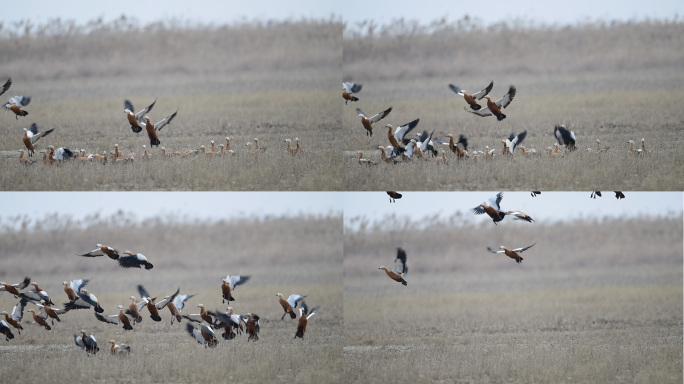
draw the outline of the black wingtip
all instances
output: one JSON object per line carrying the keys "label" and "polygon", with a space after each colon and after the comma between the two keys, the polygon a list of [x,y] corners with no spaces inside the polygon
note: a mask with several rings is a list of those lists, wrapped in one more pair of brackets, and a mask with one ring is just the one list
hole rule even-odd
{"label": "black wingtip", "polygon": [[142,130],[143,129],[139,126],[133,126],[132,124],[131,128],[134,133],[140,133]]}

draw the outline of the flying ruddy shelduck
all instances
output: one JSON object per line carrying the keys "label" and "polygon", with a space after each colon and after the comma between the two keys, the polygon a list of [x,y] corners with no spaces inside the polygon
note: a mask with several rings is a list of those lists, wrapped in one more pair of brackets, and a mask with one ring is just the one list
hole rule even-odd
{"label": "flying ruddy shelduck", "polygon": [[307,295],[291,294],[286,301],[283,294],[279,292],[275,295],[279,298],[278,300],[284,311],[284,313],[281,317],[281,321],[285,315],[289,314],[292,319],[297,318],[293,308],[296,308],[299,302],[303,300]]}
{"label": "flying ruddy shelduck", "polygon": [[217,347],[218,341],[216,335],[209,325],[207,326],[202,324],[199,329],[195,328],[191,323],[186,323],[186,331],[200,344],[202,344],[206,347]]}
{"label": "flying ruddy shelduck", "polygon": [[400,199],[402,198],[402,194],[397,192],[398,191],[386,191],[386,192],[390,199],[390,203],[396,202],[396,199]]}
{"label": "flying ruddy shelduck", "polygon": [[158,310],[163,308],[163,306],[167,305],[165,301],[162,306],[158,308],[155,303],[156,297],[152,298],[146,290],[142,285],[138,285],[137,288],[140,295],[143,299],[147,301],[146,305],[152,319],[155,321],[160,322],[161,318],[159,315]]}
{"label": "flying ruddy shelduck", "polygon": [[507,211],[506,214],[507,215],[511,217],[515,220],[523,220],[529,222],[535,221],[530,217],[530,216],[521,211]]}
{"label": "flying ruddy shelduck", "polygon": [[38,286],[37,282],[32,282],[33,289],[25,291],[20,293],[20,296],[25,298],[29,300],[33,303],[39,302],[43,300],[50,305],[54,305],[49,296],[47,292]]}
{"label": "flying ruddy shelduck", "polygon": [[235,299],[232,295],[232,291],[234,290],[236,286],[241,285],[245,283],[249,280],[251,276],[247,275],[235,275],[233,276],[227,275],[226,278],[222,279],[221,289],[222,293],[222,302],[225,303],[225,301],[235,301]]}
{"label": "flying ruddy shelduck", "polygon": [[34,152],[34,145],[33,145],[36,141],[42,137],[46,136],[52,132],[55,129],[53,128],[43,132],[38,132],[38,126],[34,123],[28,128],[23,128],[24,132],[22,139],[25,145],[28,150],[29,157],[33,156]]}
{"label": "flying ruddy shelduck", "polygon": [[153,269],[153,264],[148,261],[145,255],[138,253],[134,253],[127,250],[123,252],[128,256],[123,256],[118,259],[119,265],[124,268],[143,268],[143,267],[147,270]]}
{"label": "flying ruddy shelduck", "polygon": [[502,113],[502,108],[506,108],[512,101],[516,94],[516,89],[514,85],[510,85],[507,93],[500,99],[495,102],[492,100],[490,96],[484,96],[487,100],[487,107],[479,110],[469,110],[464,107],[466,111],[477,115],[482,117],[491,116],[492,114],[496,116],[498,121],[501,121],[506,118],[506,115]]}
{"label": "flying ruddy shelduck", "polygon": [[28,300],[22,298],[13,308],[11,315],[4,311],[0,312],[0,315],[4,315],[6,320],[8,324],[17,329],[17,330],[20,335],[23,328],[20,323],[23,317],[23,312]]}
{"label": "flying ruddy shelduck", "polygon": [[145,108],[141,110],[134,114],[134,108],[132,104],[128,99],[123,102],[125,107],[124,112],[127,116],[127,119],[130,125],[133,132],[138,133],[142,131],[142,126],[146,124],[145,120],[143,117],[152,110],[157,100],[156,98],[155,101]]}
{"label": "flying ruddy shelduck", "polygon": [[408,270],[406,263],[407,257],[406,252],[401,248],[397,248],[397,256],[394,262],[394,266],[391,270],[384,266],[377,268],[384,270],[388,277],[400,283],[406,287],[407,283],[403,278],[406,274]]}
{"label": "flying ruddy shelduck", "polygon": [[227,340],[231,340],[235,338],[237,333],[232,329],[236,328],[241,331],[242,327],[240,323],[245,323],[240,316],[236,314],[232,315],[228,313],[223,313],[211,311],[207,311],[207,315],[214,319],[215,319],[212,327],[217,329],[222,327],[224,331],[221,336]]}
{"label": "flying ruddy shelduck", "polygon": [[3,85],[1,90],[0,91],[0,95],[4,94],[11,86],[12,82],[11,78],[8,78],[8,79],[4,85]]}
{"label": "flying ruddy shelduck", "polygon": [[81,288],[77,293],[79,299],[69,301],[68,303],[64,303],[64,307],[66,310],[79,309],[86,309],[92,306],[97,313],[103,313],[104,309],[101,307],[97,298],[94,294],[89,293],[86,289]]}
{"label": "flying ruddy shelduck", "polygon": [[24,289],[29,285],[31,281],[30,277],[25,277],[21,283],[13,284],[5,283],[4,281],[0,283],[0,291],[6,291],[12,294],[16,297],[18,297],[20,293],[20,291]]}
{"label": "flying ruddy shelduck", "polygon": [[[398,143],[408,144],[410,140],[406,135],[412,131],[419,123],[420,119],[416,119],[408,123],[403,124],[397,127],[394,131],[393,136],[394,140],[390,138],[390,143],[396,148],[398,147]],[[389,140],[390,133],[393,128],[391,124],[387,124],[386,127],[388,127],[388,138]]]}
{"label": "flying ruddy shelduck", "polygon": [[362,84],[359,84],[351,82],[343,82],[343,91],[342,96],[345,101],[345,105],[350,101],[354,102],[360,100],[354,96],[354,93],[358,93],[362,88]]}
{"label": "flying ruddy shelduck", "polygon": [[485,97],[492,90],[493,86],[493,80],[487,87],[480,91],[474,94],[470,94],[464,90],[457,86],[453,84],[449,84],[449,88],[454,92],[459,95],[463,96],[465,101],[470,105],[471,109],[476,110],[480,110],[481,106],[477,102],[476,100],[479,100]]}
{"label": "flying ruddy shelduck", "polygon": [[45,317],[40,316],[35,310],[31,308],[32,309],[28,309],[28,312],[31,312],[34,322],[49,331],[50,330],[52,329],[50,325],[46,322],[47,314],[45,314]]}
{"label": "flying ruddy shelduck", "polygon": [[491,248],[487,246],[487,250],[492,253],[503,253],[507,256],[513,259],[518,263],[522,263],[523,259],[519,254],[532,247],[537,243],[535,243],[526,247],[511,249],[507,248],[502,245],[498,251]]}
{"label": "flying ruddy shelduck", "polygon": [[11,331],[8,324],[3,320],[0,320],[0,333],[1,333],[6,336],[6,341],[10,341],[9,340],[14,338],[14,334]]}
{"label": "flying ruddy shelduck", "polygon": [[496,195],[488,199],[489,204],[486,202],[481,204],[473,209],[473,213],[479,215],[485,213],[490,216],[495,224],[500,221],[504,219],[506,212],[502,212],[500,209],[500,204],[503,197],[503,192],[501,192]]}
{"label": "flying ruddy shelduck", "polygon": [[81,288],[85,287],[90,281],[90,279],[77,279],[79,280],[67,281],[63,282],[64,287],[64,291],[67,295],[70,301],[79,299],[78,298],[77,292],[80,292]]}
{"label": "flying ruddy shelduck", "polygon": [[515,148],[520,145],[526,136],[527,132],[524,131],[517,135],[511,133],[508,139],[503,139],[502,142],[504,144],[503,149],[503,154],[513,155]]}
{"label": "flying ruddy shelduck", "polygon": [[565,145],[567,150],[570,151],[576,149],[575,142],[575,134],[572,130],[567,129],[565,125],[561,124],[554,127],[554,135],[557,140],[559,145]]}
{"label": "flying ruddy shelduck", "polygon": [[245,320],[246,326],[246,331],[248,334],[248,341],[258,341],[258,334],[260,331],[260,324],[259,322],[260,318],[257,314],[248,313]]}
{"label": "flying ruddy shelduck", "polygon": [[361,122],[363,126],[367,131],[367,136],[372,136],[372,128],[373,130],[372,124],[373,124],[387,116],[392,110],[392,107],[389,108],[372,116],[371,118],[366,117],[362,110],[358,107],[356,110],[357,115],[361,117]]}
{"label": "flying ruddy shelduck", "polygon": [[294,338],[296,339],[298,337],[303,339],[306,330],[308,319],[315,315],[320,308],[319,306],[314,307],[309,311],[307,304],[304,302],[302,302],[300,310],[300,316]]}
{"label": "flying ruddy shelduck", "polygon": [[145,123],[146,121],[145,127],[149,137],[151,146],[159,146],[160,142],[157,136],[157,131],[159,131],[165,126],[170,123],[177,114],[177,109],[174,113],[166,117],[158,122],[154,124],[151,123],[149,116],[145,116]]}
{"label": "flying ruddy shelduck", "polygon": [[131,318],[125,313],[122,305],[118,305],[119,310],[118,314],[104,316],[98,313],[95,314],[95,317],[102,322],[114,324],[116,325],[123,324],[122,328],[125,330],[133,330],[131,323]]}
{"label": "flying ruddy shelduck", "polygon": [[45,318],[45,319],[50,318],[53,325],[55,320],[62,322],[58,315],[65,314],[69,310],[58,308],[54,308],[44,302],[42,299],[39,303],[33,303],[41,309],[39,316]]}
{"label": "flying ruddy shelduck", "polygon": [[107,245],[97,243],[97,248],[85,254],[81,254],[78,256],[91,257],[96,257],[105,255],[114,260],[120,259],[119,251],[114,248]]}
{"label": "flying ruddy shelduck", "polygon": [[15,96],[11,98],[10,97],[9,101],[4,104],[5,109],[10,110],[15,114],[15,118],[17,121],[19,116],[24,116],[28,115],[28,110],[27,112],[21,108],[26,106],[30,103],[31,99],[30,97],[22,96]]}

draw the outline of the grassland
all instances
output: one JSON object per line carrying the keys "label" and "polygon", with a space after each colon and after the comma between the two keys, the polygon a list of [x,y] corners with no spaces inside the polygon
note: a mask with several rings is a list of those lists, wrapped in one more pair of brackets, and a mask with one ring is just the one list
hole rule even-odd
{"label": "grassland", "polygon": [[[19,35],[8,32],[0,41],[0,51],[7,77],[13,77],[10,93],[31,96],[29,115],[18,120],[8,113],[0,127],[0,151],[4,151],[1,190],[341,190],[339,154],[340,140],[334,133],[341,124],[337,87],[341,66],[341,22],[334,20],[286,22],[266,25],[236,25],[212,28],[199,26],[152,25],[143,28],[125,19],[110,23],[78,28],[65,22],[56,26],[43,26]],[[20,167],[16,158],[22,146],[21,129],[35,122],[42,131],[55,127],[55,132],[37,142],[41,150],[50,145],[95,153],[110,152],[117,143],[125,154],[136,153],[139,160],[145,143],[153,159],[146,163],[138,161],[123,166],[66,163],[56,167],[46,167],[40,162],[30,167]],[[129,99],[138,110],[158,99],[149,115],[155,122],[179,109],[177,119],[158,133],[162,144],[170,152],[194,150],[215,140],[217,146],[230,136],[236,156],[226,159],[186,158],[164,162],[159,148],[151,148],[145,133],[132,133],[123,113],[123,99]],[[285,148],[285,138],[299,138],[308,155],[292,158]],[[266,150],[256,156],[248,156],[246,144],[256,138]]]}
{"label": "grassland", "polygon": [[[350,382],[679,382],[682,375],[682,221],[680,217],[666,220],[640,220],[578,221],[542,226],[510,221],[507,225],[453,226],[437,223],[424,229],[410,226],[389,231],[372,226],[363,232],[345,231],[344,325],[345,329],[344,352],[345,375]],[[408,287],[390,281],[377,267],[392,263],[398,245],[408,252]],[[524,246],[536,241],[537,245],[523,254],[524,260],[520,265],[504,256],[487,253],[486,247],[499,245]]]}
{"label": "grassland", "polygon": [[[683,56],[682,23],[640,23],[581,25],[560,29],[505,25],[484,29],[465,21],[457,25],[437,22],[427,27],[399,22],[390,27],[345,26],[343,79],[365,83],[358,100],[343,111],[344,169],[346,184],[361,190],[394,189],[417,190],[547,189],[562,190],[590,190],[598,186],[629,190],[682,190],[683,157],[680,150],[683,143],[679,133],[684,123],[684,114],[676,102],[684,96]],[[370,159],[380,160],[379,145],[388,146],[385,124],[400,125],[420,117],[417,130],[432,132],[443,140],[448,133],[469,138],[469,151],[496,148],[496,158],[490,162],[457,161],[452,153],[449,166],[438,166],[435,161],[387,164],[364,169],[355,160],[360,149]],[[447,87],[450,82],[476,93],[491,80],[495,81],[491,95],[495,100],[504,95],[509,84],[517,85],[517,95],[505,112],[508,117],[500,122],[492,117],[481,118],[464,111],[465,102]],[[579,150],[560,158],[550,158],[544,150],[555,142],[553,126],[563,124],[576,133]],[[523,146],[541,153],[540,158],[524,158],[518,152],[514,159],[503,158],[501,139],[527,130]],[[373,137],[367,137],[354,110],[358,107],[371,116],[393,105],[392,114],[376,124]],[[629,151],[628,139],[638,141],[644,137],[651,156],[638,158]],[[585,151],[596,147],[596,139],[611,149],[600,157]]]}
{"label": "grassland", "polygon": [[[24,320],[24,331],[9,342],[2,341],[0,348],[3,363],[0,372],[4,380],[18,383],[40,381],[85,383],[98,382],[246,382],[255,383],[281,381],[310,382],[340,382],[342,378],[342,278],[341,216],[299,217],[263,221],[247,219],[215,223],[185,222],[160,218],[136,225],[119,216],[98,218],[82,222],[69,222],[63,217],[48,216],[38,226],[28,225],[24,230],[4,231],[1,235],[3,263],[0,279],[10,282],[28,275],[50,294],[55,303],[63,303],[66,297],[61,288],[61,281],[82,278],[93,278],[88,287],[98,298],[107,313],[115,313],[117,304],[126,304],[130,295],[138,296],[135,286],[143,283],[152,295],[161,297],[171,294],[180,286],[182,293],[197,295],[187,302],[183,313],[198,313],[197,304],[202,303],[209,309],[226,309],[220,297],[220,280],[227,274],[251,275],[251,280],[235,289],[235,301],[230,303],[237,313],[257,313],[261,318],[260,341],[248,342],[244,334],[231,341],[221,340],[215,349],[205,349],[185,332],[185,323],[170,325],[168,310],[161,312],[162,322],[154,322],[144,312],[144,320],[131,331],[97,321],[90,310],[68,312],[49,332]],[[124,270],[107,258],[87,259],[74,255],[93,248],[94,243],[104,241],[144,253],[154,265],[153,270]],[[293,340],[296,325],[295,320],[280,320],[282,310],[277,301],[276,292],[306,294],[308,305],[319,305],[323,308],[311,319],[304,339]],[[103,350],[95,357],[89,357],[72,343],[72,335],[82,329],[94,333]],[[130,357],[120,358],[109,356],[106,342],[111,339],[131,345],[133,351]],[[10,312],[17,300],[6,294],[0,296],[0,307]]]}

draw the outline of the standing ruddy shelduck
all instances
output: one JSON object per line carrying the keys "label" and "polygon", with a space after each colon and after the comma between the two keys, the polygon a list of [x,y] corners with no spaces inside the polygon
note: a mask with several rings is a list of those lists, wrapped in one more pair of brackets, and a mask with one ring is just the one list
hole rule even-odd
{"label": "standing ruddy shelduck", "polygon": [[21,290],[25,289],[30,283],[31,281],[30,277],[25,277],[23,281],[20,283],[15,284],[11,284],[3,282],[0,282],[0,291],[6,291],[12,294],[16,297],[18,297]]}
{"label": "standing ruddy shelduck", "polygon": [[130,354],[131,350],[130,346],[126,344],[116,344],[115,340],[108,340],[111,345],[110,351],[111,355],[116,355],[121,356]]}
{"label": "standing ruddy shelduck", "polygon": [[287,145],[286,149],[290,154],[294,156],[296,153],[296,148],[292,147],[291,144],[291,139],[287,138],[283,141],[287,143]]}
{"label": "standing ruddy shelduck", "polygon": [[496,195],[492,197],[488,200],[490,204],[484,203],[481,204],[477,207],[473,208],[473,213],[479,215],[485,213],[491,217],[495,225],[505,217],[506,213],[500,210],[500,204],[503,197],[503,192],[501,192]]}
{"label": "standing ruddy shelduck", "polygon": [[396,202],[396,199],[400,199],[402,198],[402,194],[401,194],[396,191],[386,191],[386,192],[390,199],[390,203]]}
{"label": "standing ruddy shelduck", "polygon": [[492,253],[503,253],[507,256],[513,259],[518,263],[521,263],[524,259],[518,254],[534,246],[536,243],[529,246],[520,248],[510,249],[503,247],[505,246],[500,246],[500,250],[495,250],[487,246],[487,250]]}
{"label": "standing ruddy shelduck", "polygon": [[260,330],[259,316],[255,314],[248,313],[246,319],[246,331],[248,334],[248,341],[252,340],[254,341],[258,341],[258,334]]}
{"label": "standing ruddy shelduck", "polygon": [[28,301],[25,299],[21,299],[13,308],[11,315],[4,311],[0,312],[0,315],[5,315],[5,319],[9,325],[17,329],[19,334],[21,334],[21,330],[24,330],[20,323],[23,317],[23,312],[26,305]]}
{"label": "standing ruddy shelduck", "polygon": [[114,315],[109,315],[106,317],[98,313],[94,314],[97,319],[103,322],[119,325],[119,324],[123,324],[123,330],[132,330],[133,328],[131,324],[131,319],[125,314],[123,305],[118,305],[119,313]]}
{"label": "standing ruddy shelduck", "polygon": [[222,303],[225,303],[225,301],[235,301],[235,299],[232,295],[232,291],[234,290],[236,286],[241,285],[245,283],[250,280],[251,275],[235,275],[233,276],[227,275],[226,278],[222,279],[221,289],[222,293]]}
{"label": "standing ruddy shelduck", "polygon": [[321,308],[318,306],[314,307],[309,311],[307,306],[305,302],[302,302],[300,310],[300,317],[298,321],[297,329],[294,337],[295,339],[298,337],[303,339],[306,330],[308,319],[312,317]]}
{"label": "standing ruddy shelduck", "polygon": [[372,136],[372,128],[373,130],[372,124],[373,124],[387,116],[391,111],[393,107],[389,107],[389,108],[372,116],[371,118],[366,117],[362,110],[358,107],[356,110],[357,115],[361,117],[361,122],[363,126],[367,131],[367,136]]}
{"label": "standing ruddy shelduck", "polygon": [[463,96],[465,100],[473,110],[480,110],[481,106],[477,102],[476,100],[479,100],[485,97],[492,90],[493,86],[493,81],[491,81],[489,85],[484,89],[476,93],[472,94],[467,93],[466,91],[457,86],[453,84],[449,84],[449,88],[454,92],[459,95]]}
{"label": "standing ruddy shelduck", "polygon": [[490,96],[484,96],[487,100],[487,108],[482,109],[478,110],[469,110],[464,107],[465,110],[472,113],[482,117],[491,116],[492,114],[496,116],[498,121],[501,121],[507,117],[503,114],[502,109],[507,107],[512,101],[516,94],[516,89],[514,85],[510,85],[507,94],[500,99],[495,102],[492,100]]}
{"label": "standing ruddy shelduck", "polygon": [[141,110],[134,114],[134,108],[132,104],[128,99],[123,102],[125,107],[124,112],[127,116],[127,119],[130,125],[133,132],[138,133],[142,131],[142,125],[145,125],[145,120],[143,117],[152,110],[157,100],[155,98],[155,101],[145,108]]}
{"label": "standing ruddy shelduck", "polygon": [[567,150],[571,151],[576,149],[575,142],[576,144],[575,134],[572,130],[567,129],[565,125],[561,124],[554,127],[554,135],[557,140],[559,145],[565,145]]}
{"label": "standing ruddy shelduck", "polygon": [[21,108],[26,106],[30,103],[31,99],[30,97],[20,96],[15,96],[11,98],[10,97],[9,101],[4,104],[5,109],[12,111],[15,115],[15,119],[19,120],[18,119],[19,116],[25,116],[29,113]]}
{"label": "standing ruddy shelduck", "polygon": [[345,105],[350,101],[354,102],[360,100],[354,96],[354,93],[359,93],[362,88],[362,84],[359,84],[351,82],[343,82],[343,91],[342,96],[345,101]]}
{"label": "standing ruddy shelduck", "polygon": [[74,335],[74,340],[76,345],[86,350],[87,354],[91,353],[96,354],[100,350],[98,346],[95,338],[92,334],[88,336],[85,330],[81,330],[81,335]]}
{"label": "standing ruddy shelduck", "polygon": [[443,164],[448,165],[449,161],[449,159],[446,154],[445,150],[442,150],[441,152],[441,156],[436,159],[436,163],[439,164]]}
{"label": "standing ruddy shelduck", "polygon": [[296,308],[299,302],[304,299],[306,295],[291,294],[286,301],[282,293],[277,293],[276,296],[278,296],[280,305],[283,307],[284,313],[281,317],[282,321],[285,315],[289,314],[292,319],[296,318],[296,314],[294,312],[294,308]]}
{"label": "standing ruddy shelduck", "polygon": [[79,299],[77,292],[80,292],[81,288],[85,287],[90,280],[91,279],[78,279],[80,280],[66,281],[63,282],[64,287],[64,291],[67,295],[70,301]]}
{"label": "standing ruddy shelduck", "polygon": [[24,132],[22,140],[28,150],[29,157],[33,156],[35,148],[33,144],[42,137],[46,136],[55,130],[53,128],[43,132],[38,132],[38,126],[34,123],[28,128],[23,128]]}
{"label": "standing ruddy shelduck", "polygon": [[217,347],[218,341],[214,332],[210,327],[205,325],[201,325],[199,329],[195,328],[191,323],[187,323],[186,328],[187,332],[200,344],[202,344],[206,347]]}
{"label": "standing ruddy shelduck", "polygon": [[143,268],[143,267],[147,270],[153,269],[153,265],[147,260],[146,256],[140,253],[134,253],[127,250],[123,253],[129,256],[123,256],[118,259],[119,265],[124,268]]}
{"label": "standing ruddy shelduck", "polygon": [[4,85],[3,84],[2,88],[0,92],[0,95],[4,94],[11,86],[12,82],[11,78],[8,78],[8,79]]}
{"label": "standing ruddy shelduck", "polygon": [[28,158],[24,157],[25,152],[24,149],[22,149],[18,152],[20,152],[19,158],[20,164],[26,165],[30,165],[34,163],[35,161]]}
{"label": "standing ruddy shelduck", "polygon": [[364,157],[364,153],[361,151],[359,151],[358,163],[361,165],[366,165],[370,166],[372,165],[376,165],[377,163],[371,159],[367,158]]}
{"label": "standing ruddy shelduck", "polygon": [[68,160],[74,157],[73,152],[67,148],[63,147],[56,148],[50,144],[49,148],[50,152],[49,152],[48,156],[52,162],[57,161],[62,162],[60,161]]}
{"label": "standing ruddy shelduck", "polygon": [[10,329],[8,324],[3,320],[0,320],[0,333],[1,333],[6,336],[6,341],[10,341],[9,340],[14,338],[14,336]]}
{"label": "standing ruddy shelduck", "polygon": [[403,278],[406,274],[408,270],[406,263],[407,256],[405,251],[401,248],[397,248],[397,256],[394,262],[394,266],[391,270],[384,266],[377,268],[384,270],[388,277],[400,283],[406,287],[407,283]]}
{"label": "standing ruddy shelduck", "polygon": [[97,243],[97,248],[85,254],[81,254],[80,256],[89,257],[107,256],[111,259],[115,260],[119,259],[120,255],[119,256],[119,251],[109,246]]}
{"label": "standing ruddy shelduck", "polygon": [[51,329],[50,325],[49,325],[46,320],[47,316],[46,314],[45,317],[41,317],[39,314],[38,315],[34,309],[28,309],[28,311],[32,313],[32,315],[34,322],[43,327],[47,330],[51,330]]}
{"label": "standing ruddy shelduck", "polygon": [[154,146],[159,146],[160,142],[157,136],[157,132],[161,130],[165,126],[170,123],[177,114],[177,109],[174,113],[168,116],[156,123],[152,124],[149,116],[145,116],[145,126],[148,136],[150,140],[151,147]]}

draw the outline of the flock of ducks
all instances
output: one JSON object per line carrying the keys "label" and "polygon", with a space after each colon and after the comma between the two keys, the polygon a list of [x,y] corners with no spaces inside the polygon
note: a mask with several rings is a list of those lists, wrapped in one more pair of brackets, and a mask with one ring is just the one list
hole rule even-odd
{"label": "flock of ducks", "polygon": [[[195,340],[206,347],[216,347],[219,341],[218,332],[222,330],[221,337],[225,340],[232,340],[244,332],[248,335],[247,341],[259,341],[260,324],[258,315],[253,313],[243,315],[235,313],[231,305],[224,311],[207,311],[205,304],[198,304],[199,313],[182,314],[187,302],[196,295],[190,294],[180,294],[180,288],[159,300],[151,295],[143,285],[137,285],[140,300],[130,295],[128,305],[119,304],[116,312],[107,314],[97,297],[85,288],[92,279],[77,279],[61,283],[68,300],[60,307],[56,306],[48,293],[29,277],[25,277],[20,283],[0,282],[0,292],[7,292],[19,300],[11,312],[1,311],[0,316],[4,315],[4,319],[0,321],[0,331],[8,342],[15,338],[14,331],[20,335],[25,330],[22,324],[33,323],[49,331],[53,329],[55,321],[62,322],[60,317],[73,310],[88,309],[92,308],[96,319],[104,323],[120,326],[125,331],[131,331],[138,327],[144,318],[143,312],[147,311],[150,318],[157,323],[163,321],[160,313],[164,308],[168,308],[171,325],[187,320],[186,331]],[[284,311],[281,321],[288,313],[291,319],[298,318],[295,309],[299,309],[299,318],[296,328],[294,338],[303,338],[307,328],[308,320],[319,311],[320,307],[309,308],[305,301],[306,295],[292,294],[286,299],[282,293],[277,293],[278,301]],[[89,252],[76,255],[84,257],[99,257],[104,256],[117,261],[122,268],[137,268],[151,270],[153,266],[143,254],[125,251],[123,257],[118,250],[108,245],[97,244],[97,248]],[[252,278],[248,275],[227,275],[220,284],[222,303],[235,301],[234,288],[247,282]],[[88,334],[84,328],[79,334],[73,335],[73,342],[88,353],[95,355],[100,349],[94,335]],[[111,355],[129,354],[132,349],[128,344],[117,344],[115,340],[109,340]],[[24,319],[24,312],[31,312],[31,320]],[[25,308],[30,303],[36,308]]]}
{"label": "flock of ducks", "polygon": [[[468,152],[468,139],[461,134],[456,141],[453,134],[447,134],[448,140],[436,137],[426,131],[416,133],[414,138],[408,135],[419,123],[419,118],[395,128],[390,124],[386,124],[389,146],[380,145],[376,148],[380,151],[380,161],[395,164],[400,160],[407,161],[417,158],[427,161],[429,153],[436,158],[436,164],[449,164],[449,158],[446,149],[438,150],[434,142],[447,146],[458,160],[470,158],[475,160],[479,158],[490,159],[494,157],[496,149],[485,145],[485,150]],[[463,108],[468,112],[481,117],[495,116],[499,122],[507,117],[502,111],[511,104],[517,92],[515,85],[510,85],[505,95],[495,101],[489,95],[495,83],[491,81],[488,86],[473,94],[453,84],[448,85],[451,90],[464,99],[468,106]],[[576,149],[575,133],[567,128],[564,124],[554,126],[554,136],[558,142],[545,149],[550,157],[562,157]],[[518,147],[524,157],[538,157],[542,154],[533,148],[529,149],[521,145],[528,131],[517,134],[513,133],[508,137],[501,140],[503,144],[502,153],[506,156],[513,156]],[[369,117],[358,107],[355,111],[359,117],[368,137],[372,137],[374,124],[388,116],[392,110],[392,106]],[[362,84],[350,82],[343,82],[343,98],[346,103],[360,101],[356,94],[362,90]],[[629,140],[629,151],[637,155],[649,154],[650,150],[646,148],[644,137],[641,148],[637,148],[633,140]],[[358,151],[358,164],[363,165],[375,165],[379,163],[365,156],[364,151]],[[597,148],[587,148],[588,152],[599,154],[606,152],[610,147],[601,147],[601,142],[597,138]],[[486,98],[486,106],[481,106],[477,101]]]}
{"label": "flock of ducks", "polygon": [[[527,213],[517,210],[502,211],[500,205],[503,198],[503,191],[499,193],[477,206],[472,208],[472,212],[477,215],[486,214],[491,218],[495,225],[503,220],[507,216],[515,220],[522,220],[530,223],[535,221]],[[402,248],[398,248],[393,267],[390,269],[382,265],[378,269],[384,270],[387,276],[393,280],[398,282],[405,286],[409,283],[404,279],[408,271],[407,262],[407,254]],[[492,248],[488,246],[487,250],[492,253],[497,254],[504,254],[519,264],[524,260],[519,254],[535,246],[536,242],[531,245],[523,247],[513,248],[509,248],[501,245],[498,250]],[[390,198],[390,203],[395,202],[403,196],[395,191],[385,191]],[[616,199],[624,199],[625,195],[620,191],[614,191]],[[589,197],[594,198],[602,196],[600,191],[593,191]],[[532,191],[530,196],[535,197],[543,192],[541,191]]]}
{"label": "flock of ducks", "polygon": [[[190,155],[204,155],[209,157],[235,155],[236,151],[231,148],[231,137],[225,137],[226,143],[216,146],[214,140],[210,140],[210,146],[201,145],[199,149],[186,149],[175,152],[169,151],[164,147],[159,147],[161,143],[158,136],[161,129],[170,124],[177,115],[179,109],[154,124],[148,115],[156,104],[157,98],[150,105],[136,112],[134,107],[130,100],[124,100],[124,112],[133,133],[140,133],[145,128],[150,144],[150,149],[156,146],[160,148],[162,158],[183,157]],[[119,163],[134,162],[137,153],[133,152],[125,154],[121,151],[118,144],[114,144],[114,149],[100,153],[89,153],[84,149],[74,150],[64,147],[55,148],[52,144],[39,152],[43,154],[43,164],[51,165],[76,158],[82,162]],[[30,158],[35,154],[37,140],[53,132],[54,128],[42,132],[34,122],[29,128],[23,128],[24,133],[22,139],[26,149],[19,150],[19,163],[26,165],[30,165],[36,162]],[[14,113],[16,119],[21,116],[27,116],[29,112],[24,109],[31,101],[31,97],[21,96],[13,96],[4,104],[4,108]],[[300,145],[300,139],[296,137],[294,146],[291,139],[287,138],[283,141],[286,145],[286,151],[292,155],[306,154],[306,150]],[[259,141],[256,137],[253,142],[246,143],[246,153],[255,155],[264,151],[265,147],[259,147]],[[141,158],[147,160],[153,156],[143,144]],[[10,77],[3,86],[0,96],[12,86],[12,81]]]}

